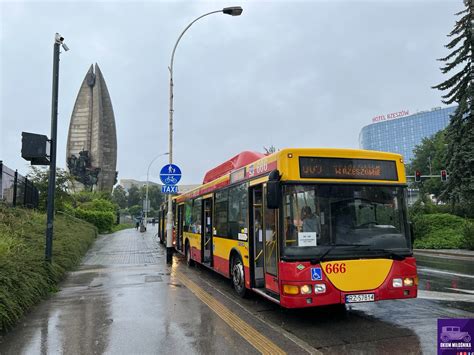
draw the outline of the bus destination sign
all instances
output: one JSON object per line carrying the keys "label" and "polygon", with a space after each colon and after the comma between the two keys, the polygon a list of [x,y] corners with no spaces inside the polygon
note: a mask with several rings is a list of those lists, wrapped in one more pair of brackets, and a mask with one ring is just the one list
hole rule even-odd
{"label": "bus destination sign", "polygon": [[300,178],[342,179],[353,179],[376,180],[387,180],[396,181],[398,178],[395,161],[364,159],[332,158],[308,157],[299,157],[300,173]]}

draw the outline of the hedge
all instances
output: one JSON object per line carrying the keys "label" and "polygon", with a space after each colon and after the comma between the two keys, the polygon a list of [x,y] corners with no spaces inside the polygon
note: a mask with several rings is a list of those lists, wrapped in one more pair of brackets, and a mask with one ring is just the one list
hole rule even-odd
{"label": "hedge", "polygon": [[82,219],[92,224],[97,227],[99,233],[103,233],[109,231],[111,231],[115,223],[116,217],[113,212],[100,211],[92,210],[88,210],[80,208],[76,208],[74,212],[75,217]]}
{"label": "hedge", "polygon": [[29,210],[8,208],[0,205],[0,333],[12,327],[17,321],[28,309],[57,288],[57,284],[62,278],[67,270],[71,269],[77,265],[97,235],[97,229],[90,224],[64,215],[56,215],[54,227],[53,252],[53,259],[51,264],[44,262],[44,252],[46,215]]}
{"label": "hedge", "polygon": [[461,217],[445,213],[436,213],[432,214],[419,214],[413,217],[413,223],[415,240],[414,244],[414,248],[443,249],[462,248],[466,246],[465,229],[468,221]]}

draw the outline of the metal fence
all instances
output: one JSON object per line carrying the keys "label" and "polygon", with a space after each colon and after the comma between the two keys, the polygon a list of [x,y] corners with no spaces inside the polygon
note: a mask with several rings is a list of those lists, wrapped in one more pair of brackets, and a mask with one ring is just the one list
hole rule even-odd
{"label": "metal fence", "polygon": [[11,169],[6,166],[0,160],[0,202],[1,202],[14,207],[18,206],[22,206],[30,208],[37,208],[38,205],[39,195],[37,188],[25,177],[17,173],[18,172]]}

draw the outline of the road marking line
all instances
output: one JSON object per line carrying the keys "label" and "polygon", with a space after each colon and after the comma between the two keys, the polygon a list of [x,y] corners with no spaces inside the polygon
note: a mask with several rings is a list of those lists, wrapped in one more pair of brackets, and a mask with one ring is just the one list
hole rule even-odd
{"label": "road marking line", "polygon": [[418,293],[417,298],[424,299],[432,300],[453,301],[460,301],[474,303],[474,295],[470,295],[455,293],[451,293],[434,291],[418,290]]}
{"label": "road marking line", "polygon": [[470,290],[455,288],[446,288],[448,289],[461,292],[470,294],[474,294],[474,290]]}
{"label": "road marking line", "polygon": [[466,278],[473,278],[474,280],[474,276],[472,275],[465,274],[453,272],[439,270],[428,268],[422,267],[418,267],[418,271],[422,274],[424,273],[433,274],[443,274],[452,276],[456,276]]}
{"label": "road marking line", "polygon": [[200,280],[204,282],[211,287],[215,288],[215,291],[219,292],[223,296],[230,301],[234,303],[238,306],[244,311],[250,315],[256,318],[262,322],[294,343],[309,354],[314,355],[320,355],[324,353],[316,349],[303,340],[282,328],[276,326],[271,323],[259,314],[255,314],[250,311],[242,304],[217,288],[205,279],[199,275]]}
{"label": "road marking line", "polygon": [[263,335],[236,315],[231,312],[228,308],[214,298],[195,283],[179,271],[176,271],[176,275],[179,280],[204,303],[212,310],[233,329],[246,340],[246,341],[263,354],[285,354],[287,353],[269,339]]}

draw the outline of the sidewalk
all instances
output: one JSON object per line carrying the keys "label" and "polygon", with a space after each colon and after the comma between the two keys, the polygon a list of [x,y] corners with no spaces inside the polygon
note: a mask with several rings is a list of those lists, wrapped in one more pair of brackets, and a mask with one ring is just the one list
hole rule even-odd
{"label": "sidewalk", "polygon": [[150,226],[148,232],[143,233],[130,229],[99,237],[84,259],[77,271],[71,272],[60,286],[60,291],[41,303],[22,319],[15,329],[0,338],[0,354],[44,354],[49,353],[84,354],[157,354],[225,353],[229,354],[256,353],[255,349],[202,302],[187,288],[179,277],[179,271],[183,266],[179,258],[175,258],[173,268],[166,265],[165,249],[154,238],[157,229]]}

